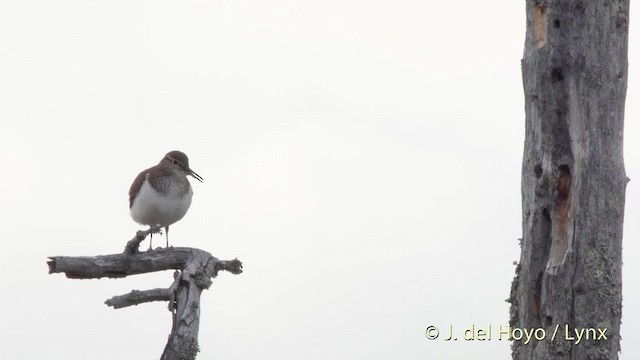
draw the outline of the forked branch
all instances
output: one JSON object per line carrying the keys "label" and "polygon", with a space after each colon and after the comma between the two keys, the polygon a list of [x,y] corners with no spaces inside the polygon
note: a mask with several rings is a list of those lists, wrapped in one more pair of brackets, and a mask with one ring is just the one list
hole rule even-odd
{"label": "forked branch", "polygon": [[76,257],[60,256],[50,257],[48,263],[50,273],[63,273],[69,278],[78,279],[121,278],[131,275],[168,270],[175,270],[173,283],[167,289],[133,290],[126,294],[112,297],[104,302],[108,305],[116,309],[154,301],[168,301],[173,320],[173,326],[169,339],[160,360],[194,359],[199,350],[197,338],[199,329],[200,297],[202,290],[209,288],[219,271],[223,270],[236,274],[242,273],[242,264],[238,259],[230,260],[219,260],[207,252],[199,249],[182,247],[159,249],[143,252],[138,251],[139,244],[152,232],[156,232],[160,229],[150,229],[146,231],[139,231],[133,239],[128,242],[123,253],[88,257]]}

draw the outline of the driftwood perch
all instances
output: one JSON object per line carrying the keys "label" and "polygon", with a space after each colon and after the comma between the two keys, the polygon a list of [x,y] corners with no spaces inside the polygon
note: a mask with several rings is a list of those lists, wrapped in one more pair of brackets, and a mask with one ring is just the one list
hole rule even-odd
{"label": "driftwood perch", "polygon": [[142,252],[138,252],[138,246],[149,234],[158,232],[158,228],[138,232],[134,238],[128,242],[123,253],[90,257],[72,257],[60,256],[50,257],[48,263],[50,273],[64,273],[68,278],[77,279],[121,278],[131,275],[174,269],[174,283],[166,289],[134,290],[126,294],[112,297],[104,302],[115,309],[156,301],[169,301],[169,310],[172,314],[173,324],[170,336],[160,360],[194,360],[199,349],[198,340],[200,305],[200,296],[203,290],[208,288],[221,269],[236,274],[242,273],[242,263],[238,260],[219,260],[207,252],[199,249],[182,247],[173,247]]}

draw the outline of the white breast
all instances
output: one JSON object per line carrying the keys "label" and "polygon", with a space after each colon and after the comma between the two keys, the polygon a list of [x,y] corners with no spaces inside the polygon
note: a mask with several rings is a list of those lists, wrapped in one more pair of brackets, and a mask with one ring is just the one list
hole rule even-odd
{"label": "white breast", "polygon": [[170,191],[166,196],[155,191],[145,178],[145,180],[138,194],[134,200],[130,210],[130,214],[134,221],[140,224],[153,226],[158,225],[165,227],[177,222],[185,216],[191,204],[193,193],[191,189],[184,196],[180,197],[178,191]]}

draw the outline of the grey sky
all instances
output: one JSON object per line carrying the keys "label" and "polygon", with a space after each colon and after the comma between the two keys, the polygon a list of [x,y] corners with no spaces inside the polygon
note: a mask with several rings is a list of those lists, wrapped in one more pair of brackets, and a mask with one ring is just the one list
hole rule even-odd
{"label": "grey sky", "polygon": [[[201,248],[222,259],[241,258],[246,272],[238,277],[223,272],[202,298],[201,359],[458,359],[480,354],[497,359],[510,358],[509,341],[463,342],[428,341],[424,335],[425,327],[507,325],[508,298],[520,234],[520,180],[524,119],[520,66],[525,32],[524,1],[477,2],[375,1],[148,1],[18,1],[0,3],[0,147],[4,155],[0,217],[4,240],[0,266],[4,270],[0,359],[157,359],[172,325],[164,303],[154,303],[115,311],[102,302],[116,294],[171,285],[171,272],[113,280],[78,281],[47,273],[46,256],[118,253],[140,227],[129,218],[127,189],[139,171],[158,162],[168,150],[180,149],[189,155],[192,168],[206,180],[192,183],[195,194],[189,214],[171,228],[171,245]],[[637,10],[632,6],[629,87],[627,98],[625,160],[628,177],[624,249],[623,359],[639,358],[640,310],[640,264],[632,258],[639,253],[640,151],[638,139]]]}

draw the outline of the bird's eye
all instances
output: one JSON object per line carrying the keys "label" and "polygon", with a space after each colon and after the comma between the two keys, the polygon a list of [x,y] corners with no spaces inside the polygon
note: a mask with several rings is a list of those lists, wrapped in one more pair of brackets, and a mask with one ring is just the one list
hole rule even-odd
{"label": "bird's eye", "polygon": [[178,161],[174,159],[172,162],[174,163],[172,164],[178,164]]}

